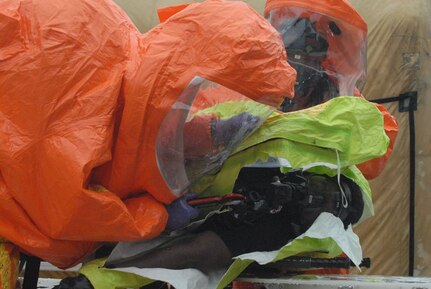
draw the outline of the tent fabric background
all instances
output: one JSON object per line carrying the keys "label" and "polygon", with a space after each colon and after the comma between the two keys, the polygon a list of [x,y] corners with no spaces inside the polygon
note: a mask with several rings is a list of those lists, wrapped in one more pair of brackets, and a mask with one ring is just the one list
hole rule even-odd
{"label": "tent fabric background", "polygon": [[[387,98],[411,91],[418,91],[418,108],[415,114],[416,138],[416,187],[415,218],[416,226],[414,247],[415,251],[414,276],[431,276],[431,231],[429,227],[431,216],[428,212],[431,199],[429,191],[431,180],[428,176],[431,166],[430,148],[431,136],[427,129],[431,107],[428,99],[431,89],[428,82],[431,78],[430,42],[431,38],[431,2],[424,0],[405,1],[401,0],[351,0],[352,4],[366,20],[369,32],[368,59],[368,80],[363,92],[368,99]],[[397,101],[386,106],[399,122],[399,132],[393,153],[382,175],[371,182],[373,192],[376,216],[357,228],[364,250],[364,255],[372,258],[373,264],[372,268],[363,272],[367,274],[407,275],[409,260],[409,121],[408,112],[399,113]]]}
{"label": "tent fabric background", "polygon": [[[431,166],[430,146],[431,134],[427,132],[427,119],[431,112],[429,96],[431,88],[428,82],[431,77],[430,40],[431,28],[431,3],[427,0],[414,0],[410,1],[400,0],[351,0],[352,4],[363,17],[368,25],[368,80],[362,93],[369,99],[375,99],[396,96],[404,92],[418,91],[418,109],[415,113],[416,133],[416,209],[415,276],[431,276],[431,231],[429,227],[431,216],[428,212],[431,199],[429,192],[431,180],[428,176]],[[399,113],[397,102],[384,105],[399,121],[399,132],[392,155],[383,173],[376,179],[371,182],[375,205],[376,216],[355,229],[360,236],[365,256],[371,257],[373,264],[371,269],[363,270],[363,274],[408,275],[409,259],[409,125],[408,113]],[[135,0],[115,0],[128,14],[142,32],[158,24],[156,9],[162,7],[183,4],[184,0],[139,1]],[[266,0],[247,0],[246,2],[262,14]]]}

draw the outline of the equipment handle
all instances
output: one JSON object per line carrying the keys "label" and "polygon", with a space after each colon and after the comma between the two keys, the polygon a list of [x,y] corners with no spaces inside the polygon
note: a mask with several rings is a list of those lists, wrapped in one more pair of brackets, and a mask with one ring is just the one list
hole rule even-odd
{"label": "equipment handle", "polygon": [[228,194],[223,196],[207,197],[201,198],[191,199],[187,201],[188,205],[195,207],[197,207],[216,203],[219,204],[223,204],[234,201],[241,201],[246,200],[244,196],[240,194]]}

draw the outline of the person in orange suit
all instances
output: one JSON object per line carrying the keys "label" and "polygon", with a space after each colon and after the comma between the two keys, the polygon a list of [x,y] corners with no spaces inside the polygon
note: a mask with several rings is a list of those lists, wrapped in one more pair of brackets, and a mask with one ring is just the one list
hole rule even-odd
{"label": "person in orange suit", "polygon": [[[264,13],[266,18],[279,32],[285,45],[288,61],[298,73],[295,88],[295,97],[286,99],[283,105],[284,111],[292,111],[310,107],[341,95],[349,95],[362,96],[356,86],[364,83],[366,71],[366,48],[367,24],[347,0],[312,0],[308,1],[288,0],[267,0]],[[384,119],[385,132],[390,139],[390,145],[386,154],[379,158],[371,160],[358,166],[367,179],[375,178],[381,173],[392,151],[398,130],[398,126],[395,119],[383,106],[376,104]]]}
{"label": "person in orange suit", "polygon": [[212,1],[191,5],[162,24],[145,34],[140,34],[122,10],[111,1],[99,0],[83,0],[60,2],[52,0],[13,0],[0,3],[0,43],[0,191],[0,235],[29,254],[37,256],[57,266],[65,268],[80,262],[98,246],[99,242],[152,239],[165,229],[168,219],[167,206],[184,194],[186,189],[173,190],[168,184],[158,164],[157,141],[161,124],[181,93],[197,75],[236,91],[253,100],[277,107],[286,95],[293,96],[295,72],[287,62],[282,42],[272,26],[245,4],[236,2]]}

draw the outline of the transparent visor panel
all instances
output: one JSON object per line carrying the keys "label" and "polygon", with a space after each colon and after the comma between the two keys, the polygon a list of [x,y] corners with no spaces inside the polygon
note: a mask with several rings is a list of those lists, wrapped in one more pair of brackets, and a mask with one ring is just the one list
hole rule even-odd
{"label": "transparent visor panel", "polygon": [[156,152],[159,170],[170,190],[178,196],[187,191],[188,187],[204,175],[216,172],[227,158],[234,152],[238,145],[258,128],[273,112],[274,108],[254,101],[237,92],[223,86],[200,77],[195,77],[179,96],[164,119],[158,132]]}
{"label": "transparent visor panel", "polygon": [[269,12],[267,19],[280,33],[285,46],[289,64],[297,71],[297,78],[295,88],[295,97],[291,100],[286,99],[282,109],[286,111],[293,111],[310,107],[324,102],[330,99],[341,95],[346,96],[354,95],[355,88],[360,89],[364,86],[366,71],[366,31],[349,23],[320,14],[314,13],[304,8],[288,7],[274,9]]}

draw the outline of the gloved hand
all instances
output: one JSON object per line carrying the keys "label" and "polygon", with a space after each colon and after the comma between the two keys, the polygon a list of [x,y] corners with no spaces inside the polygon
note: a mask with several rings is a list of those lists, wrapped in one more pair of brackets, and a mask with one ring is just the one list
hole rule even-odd
{"label": "gloved hand", "polygon": [[240,131],[242,132],[240,136],[241,138],[253,131],[257,126],[260,120],[259,116],[254,116],[246,112],[240,114],[227,119],[216,121],[213,124],[212,129],[212,133],[213,141],[216,146],[226,146],[230,143],[236,140],[235,136],[237,136]]}
{"label": "gloved hand", "polygon": [[195,198],[199,195],[193,193],[189,193],[176,200],[166,207],[169,215],[167,226],[167,229],[171,231],[184,227],[189,224],[192,219],[196,218],[199,214],[199,209],[193,207],[188,205],[187,201],[191,199]]}

